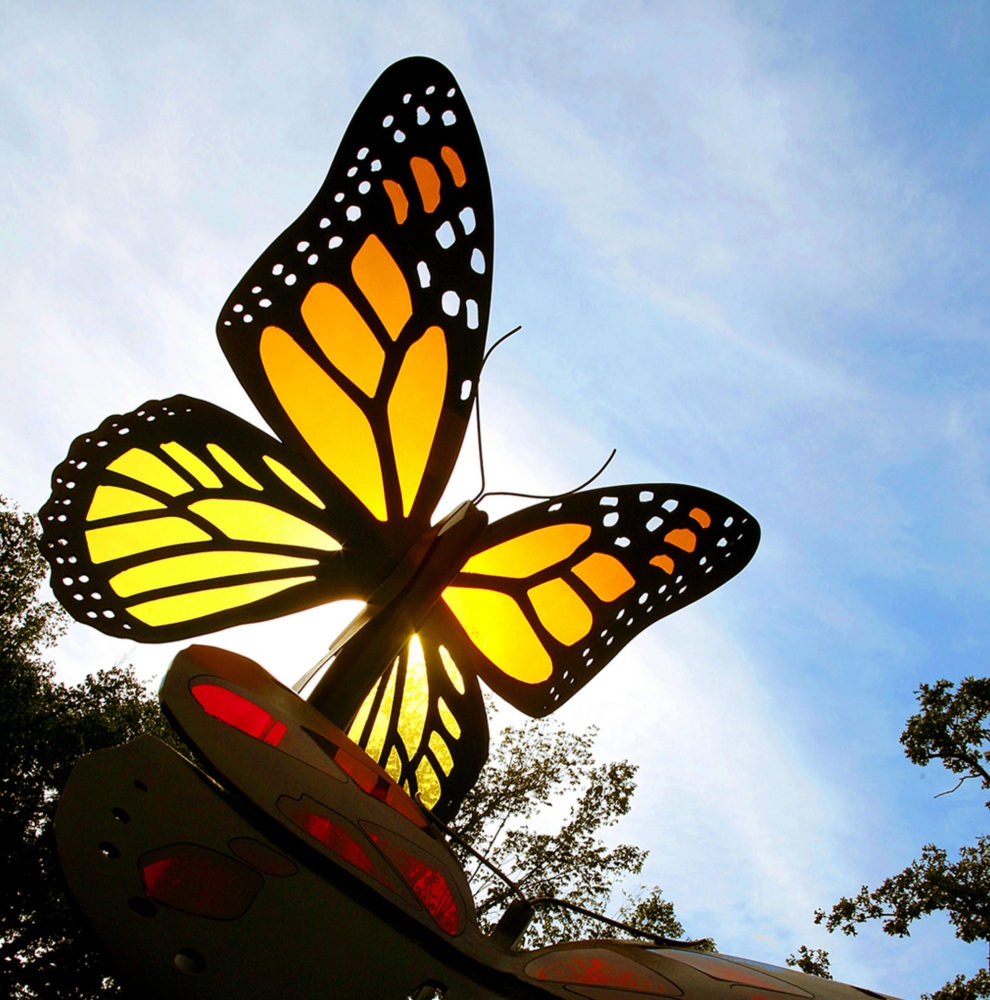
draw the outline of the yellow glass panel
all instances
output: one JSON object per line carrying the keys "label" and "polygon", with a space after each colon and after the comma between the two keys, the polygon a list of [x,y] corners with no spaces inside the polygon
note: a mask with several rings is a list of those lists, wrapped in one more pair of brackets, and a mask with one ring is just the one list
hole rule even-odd
{"label": "yellow glass panel", "polygon": [[313,581],[315,577],[309,576],[283,580],[277,580],[235,585],[209,590],[199,590],[192,593],[157,599],[128,607],[129,613],[149,626],[158,627],[194,620],[235,607],[242,607],[300,584]]}
{"label": "yellow glass panel", "polygon": [[91,560],[96,564],[151,550],[191,542],[209,540],[208,534],[182,518],[176,517],[164,517],[89,529],[85,534]]}
{"label": "yellow glass panel", "polygon": [[213,443],[208,443],[207,449],[215,460],[235,479],[252,489],[262,490],[262,485],[255,480],[240,464],[221,447]]}
{"label": "yellow glass panel", "polygon": [[430,734],[428,745],[435,755],[440,766],[445,775],[449,775],[453,767],[454,762],[449,748],[441,736],[435,730]]}
{"label": "yellow glass panel", "polygon": [[[365,750],[372,759],[379,760],[382,754],[388,732],[396,686],[398,662],[396,659],[391,669],[379,710],[374,722]],[[398,781],[399,774],[392,774]]]}
{"label": "yellow glass panel", "polygon": [[444,146],[441,150],[441,157],[449,170],[456,186],[461,187],[466,183],[466,174],[462,162],[456,152],[450,146]]}
{"label": "yellow glass panel", "polygon": [[656,566],[668,574],[672,574],[674,570],[674,564],[673,560],[669,555],[661,554],[650,559],[650,564]]}
{"label": "yellow glass panel", "polygon": [[363,412],[286,332],[270,325],[263,332],[259,347],[262,363],[278,399],[289,418],[317,456],[379,521],[387,517],[382,471],[371,426]]}
{"label": "yellow glass panel", "polygon": [[665,535],[664,541],[686,552],[693,552],[696,546],[697,538],[694,532],[686,528],[672,530]]}
{"label": "yellow glass panel", "polygon": [[426,717],[429,704],[429,687],[424,656],[421,643],[417,635],[413,635],[408,643],[408,655],[398,725],[399,734],[411,758],[420,745],[424,734]]}
{"label": "yellow glass panel", "polygon": [[159,458],[141,448],[131,448],[108,465],[108,470],[128,477],[173,496],[177,496],[189,492],[193,487]]}
{"label": "yellow glass panel", "polygon": [[448,676],[458,693],[462,695],[465,693],[465,685],[462,675],[456,666],[446,647],[439,645],[438,650],[440,655],[441,661]]}
{"label": "yellow glass panel", "polygon": [[185,468],[199,483],[208,488],[218,488],[222,486],[222,482],[210,468],[198,457],[182,445],[175,441],[162,444],[160,448],[174,460]]}
{"label": "yellow glass panel", "polygon": [[456,740],[460,738],[461,728],[453,714],[442,697],[438,699],[438,708],[441,719],[445,727],[452,737]]}
{"label": "yellow glass panel", "polygon": [[439,326],[430,326],[408,351],[396,379],[387,407],[388,420],[396,466],[402,497],[404,515],[408,516],[422,480],[442,410],[447,377],[447,353],[444,332]]}
{"label": "yellow glass panel", "polygon": [[705,510],[696,507],[689,511],[689,516],[697,522],[703,528],[708,528],[711,524],[711,517]]}
{"label": "yellow glass panel", "polygon": [[337,286],[324,282],[314,284],[301,305],[302,317],[314,339],[330,362],[368,397],[372,397],[377,389],[386,354],[374,334],[350,300]]}
{"label": "yellow glass panel", "polygon": [[561,579],[556,578],[529,589],[528,593],[538,617],[546,629],[562,644],[570,646],[586,636],[592,627],[593,617],[587,606],[571,586]]}
{"label": "yellow glass panel", "polygon": [[398,265],[377,236],[372,233],[365,241],[352,260],[351,268],[352,276],[393,341],[397,339],[412,314],[412,305],[408,285]]}
{"label": "yellow glass panel", "polygon": [[422,802],[427,808],[431,808],[440,800],[441,788],[439,779],[431,764],[425,758],[420,761],[416,769],[417,791]]}
{"label": "yellow glass panel", "polygon": [[325,509],[325,504],[318,496],[289,469],[277,460],[265,454],[264,460],[273,473],[295,492],[310,503],[320,509]]}
{"label": "yellow glass panel", "polygon": [[386,178],[383,182],[384,189],[391,203],[397,224],[402,225],[408,216],[408,199],[401,185],[394,181]]}
{"label": "yellow glass panel", "polygon": [[487,589],[448,587],[443,592],[442,597],[476,646],[497,667],[512,678],[527,683],[537,683],[547,679],[552,673],[552,661],[515,600],[507,595]]}
{"label": "yellow glass panel", "polygon": [[433,213],[440,201],[441,179],[436,169],[430,161],[421,157],[413,157],[410,161],[410,165],[422,202],[424,210],[428,213]]}
{"label": "yellow glass panel", "polygon": [[369,693],[361,707],[358,711],[348,731],[350,738],[356,742],[360,743],[362,733],[369,716],[378,689],[381,683],[380,677]]}
{"label": "yellow glass panel", "polygon": [[220,580],[250,573],[289,569],[317,565],[316,560],[266,553],[221,551],[189,553],[157,560],[132,567],[113,576],[109,582],[115,593],[124,598],[156,589],[205,580]]}
{"label": "yellow glass panel", "polygon": [[384,767],[384,769],[397,783],[401,781],[402,773],[402,764],[395,746],[392,746],[389,753],[388,759]]}
{"label": "yellow glass panel", "polygon": [[463,568],[463,572],[476,573],[513,578],[524,578],[566,559],[591,535],[591,527],[581,524],[565,523],[537,529],[501,543],[479,553],[469,559]]}
{"label": "yellow glass panel", "polygon": [[141,493],[120,487],[101,485],[95,491],[86,518],[87,522],[125,514],[157,509],[165,509],[165,505]]}
{"label": "yellow glass panel", "polygon": [[605,553],[595,552],[573,567],[573,571],[603,602],[611,602],[635,586],[635,579],[618,559]]}
{"label": "yellow glass panel", "polygon": [[269,505],[256,501],[217,498],[197,501],[189,505],[189,509],[213,524],[229,538],[236,540],[314,548],[326,551],[340,551],[341,545],[332,536],[301,519]]}

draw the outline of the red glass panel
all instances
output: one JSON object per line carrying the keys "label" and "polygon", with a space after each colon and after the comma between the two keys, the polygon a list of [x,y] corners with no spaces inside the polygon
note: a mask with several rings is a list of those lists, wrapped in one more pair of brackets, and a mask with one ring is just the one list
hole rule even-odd
{"label": "red glass panel", "polygon": [[459,933],[462,923],[462,914],[448,883],[442,872],[424,859],[414,855],[393,841],[378,833],[370,833],[371,838],[377,846],[396,867],[442,930],[451,935]]}
{"label": "red glass panel", "polygon": [[643,992],[653,995],[680,995],[681,991],[666,978],[627,958],[603,948],[584,948],[550,952],[534,959],[526,965],[526,974],[536,979],[599,986]]}
{"label": "red glass panel", "polygon": [[193,696],[206,713],[257,739],[261,739],[276,746],[287,731],[285,725],[273,719],[270,713],[243,696],[219,685],[208,683],[193,684],[190,689]]}
{"label": "red glass panel", "polygon": [[139,860],[139,867],[146,892],[150,898],[161,904],[196,915],[222,920],[234,919],[246,912],[264,883],[264,879],[257,871],[226,855],[195,844],[175,844],[146,854]]}

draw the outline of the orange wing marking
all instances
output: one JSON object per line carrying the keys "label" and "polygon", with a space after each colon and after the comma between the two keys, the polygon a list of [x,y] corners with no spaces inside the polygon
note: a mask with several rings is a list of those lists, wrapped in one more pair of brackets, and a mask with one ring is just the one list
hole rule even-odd
{"label": "orange wing marking", "polygon": [[408,285],[398,265],[377,236],[372,233],[352,259],[351,270],[355,281],[393,341],[397,340],[405,325],[412,315],[412,304]]}
{"label": "orange wing marking", "polygon": [[410,166],[426,213],[432,213],[437,207],[440,201],[441,181],[436,169],[430,161],[421,157],[413,157],[410,161]]}
{"label": "orange wing marking", "polygon": [[605,553],[594,552],[573,567],[573,571],[593,592],[601,600],[607,603],[615,600],[635,585],[635,579],[618,559]]}
{"label": "orange wing marking", "polygon": [[462,163],[456,152],[450,146],[444,146],[441,150],[441,157],[448,169],[456,186],[461,188],[466,182],[466,174]]}
{"label": "orange wing marking", "polygon": [[317,457],[365,506],[378,520],[385,521],[387,516],[383,477],[373,432],[366,416],[335,381],[282,329],[270,325],[263,332],[258,346],[262,364],[276,396],[287,415]]}
{"label": "orange wing marking", "polygon": [[377,389],[384,363],[385,353],[374,334],[348,297],[335,285],[322,282],[314,285],[307,294],[301,306],[302,317],[314,339],[329,361],[347,378],[367,396],[372,397]]}
{"label": "orange wing marking", "polygon": [[389,425],[405,516],[409,515],[423,476],[442,410],[447,377],[447,353],[444,332],[439,326],[431,326],[409,349],[398,374],[387,407]]}
{"label": "orange wing marking", "polygon": [[486,589],[455,587],[447,587],[442,596],[475,645],[497,667],[509,676],[525,683],[540,683],[551,676],[553,667],[552,661],[516,601],[508,595]]}
{"label": "orange wing marking", "polygon": [[650,564],[656,566],[668,574],[672,574],[674,570],[674,563],[671,557],[665,554],[661,554],[650,559]]}
{"label": "orange wing marking", "polygon": [[689,516],[693,519],[703,528],[708,528],[711,524],[711,516],[704,510],[696,507],[689,512]]}
{"label": "orange wing marking", "polygon": [[697,537],[694,532],[686,528],[672,530],[665,535],[664,541],[686,552],[690,553],[695,550],[697,542]]}
{"label": "orange wing marking", "polygon": [[555,578],[532,588],[527,592],[540,621],[550,634],[562,644],[570,646],[584,638],[589,632],[593,624],[593,616],[585,603],[567,582],[559,578]]}
{"label": "orange wing marking", "polygon": [[463,568],[463,572],[498,576],[521,579],[568,558],[591,534],[591,527],[581,524],[563,523],[534,530],[491,547],[470,558]]}
{"label": "orange wing marking", "polygon": [[402,225],[406,220],[408,216],[408,199],[401,185],[396,182],[386,178],[383,182],[383,187],[391,203],[397,224]]}

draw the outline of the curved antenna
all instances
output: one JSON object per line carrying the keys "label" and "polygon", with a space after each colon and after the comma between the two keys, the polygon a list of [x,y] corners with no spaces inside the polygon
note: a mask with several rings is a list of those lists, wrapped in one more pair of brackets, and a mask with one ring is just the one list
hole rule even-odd
{"label": "curved antenna", "polygon": [[607,459],[594,474],[582,483],[566,491],[551,495],[533,494],[511,491],[499,491],[483,492],[472,502],[477,503],[486,497],[499,496],[508,496],[528,499],[547,500],[553,500],[572,495],[585,488],[601,475],[616,455],[617,451],[613,448]]}
{"label": "curved antenna", "polygon": [[476,433],[481,483],[478,492],[471,502],[476,503],[485,493],[485,475],[480,412],[480,375],[493,351],[506,340],[522,329],[522,325],[518,325],[503,335],[490,346],[483,356],[476,389],[475,400]]}
{"label": "curved antenna", "polygon": [[496,348],[509,338],[522,329],[522,325],[518,325],[502,336],[491,345],[485,353],[482,360],[482,369],[490,356]]}

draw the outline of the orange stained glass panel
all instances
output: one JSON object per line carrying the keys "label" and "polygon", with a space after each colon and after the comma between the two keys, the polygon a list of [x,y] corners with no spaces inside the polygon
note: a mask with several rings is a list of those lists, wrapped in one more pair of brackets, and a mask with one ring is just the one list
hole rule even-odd
{"label": "orange stained glass panel", "polygon": [[97,564],[155,549],[186,543],[209,540],[209,534],[184,519],[177,517],[162,517],[89,529],[85,534],[91,560]]}
{"label": "orange stained glass panel", "polygon": [[270,325],[263,331],[259,346],[261,361],[277,398],[291,421],[319,459],[361,501],[374,517],[383,522],[387,516],[383,478],[372,428],[364,413],[286,332]]}
{"label": "orange stained glass panel", "polygon": [[439,326],[431,326],[409,349],[403,361],[387,405],[389,427],[402,497],[404,515],[408,516],[420,486],[435,436],[443,405],[447,379],[447,352],[444,332]]}
{"label": "orange stained glass panel", "polygon": [[367,396],[372,397],[377,389],[386,354],[374,334],[350,300],[337,286],[323,281],[314,285],[307,294],[301,306],[302,317],[314,339],[329,361]]}
{"label": "orange stained glass panel", "polygon": [[422,202],[424,210],[428,213],[433,213],[440,201],[441,181],[436,169],[430,161],[422,157],[413,157],[410,161],[410,165]]}
{"label": "orange stained glass panel", "polygon": [[674,563],[672,558],[668,555],[664,554],[660,554],[650,559],[650,564],[656,566],[668,574],[672,574],[674,570]]}
{"label": "orange stained glass panel", "polygon": [[131,448],[107,465],[107,469],[173,496],[177,496],[190,491],[192,486],[158,457],[141,448]]}
{"label": "orange stained glass panel", "polygon": [[393,341],[397,339],[412,314],[412,304],[408,285],[398,265],[377,236],[371,233],[354,256],[351,266],[352,276]]}
{"label": "orange stained glass panel", "polygon": [[441,157],[448,169],[456,186],[461,188],[466,182],[466,174],[461,160],[456,152],[450,146],[444,146],[441,150]]}
{"label": "orange stained glass panel", "polygon": [[686,552],[693,552],[696,547],[697,541],[697,537],[694,532],[687,528],[673,529],[665,535],[664,541]]}
{"label": "orange stained glass panel", "polygon": [[550,657],[515,600],[507,595],[493,590],[452,586],[445,589],[442,597],[476,647],[499,669],[514,679],[527,683],[538,683],[550,677],[553,665]]}
{"label": "orange stained glass panel", "polygon": [[386,178],[383,182],[383,187],[391,203],[397,224],[402,225],[406,220],[408,216],[408,199],[401,185],[394,181]]}
{"label": "orange stained glass panel", "polygon": [[703,528],[708,528],[711,524],[711,517],[705,510],[696,507],[689,511],[689,516],[697,522]]}
{"label": "orange stained glass panel", "polygon": [[515,578],[524,578],[565,560],[591,535],[591,528],[585,524],[563,523],[534,530],[486,549],[470,558],[463,568],[464,572]]}
{"label": "orange stained glass panel", "polygon": [[260,501],[213,498],[197,501],[189,505],[189,509],[214,525],[229,538],[236,540],[313,548],[328,551],[340,551],[341,544],[327,533],[303,520]]}
{"label": "orange stained glass panel", "polygon": [[587,606],[570,585],[560,578],[556,578],[529,589],[528,593],[538,617],[546,629],[562,644],[570,646],[587,635],[593,625],[593,617]]}
{"label": "orange stained glass panel", "polygon": [[136,491],[114,486],[100,485],[95,491],[86,517],[86,521],[94,521],[125,514],[165,508],[164,504]]}
{"label": "orange stained glass panel", "polygon": [[621,562],[609,554],[595,552],[574,566],[573,571],[592,591],[603,602],[612,602],[634,586],[635,579]]}
{"label": "orange stained glass panel", "polygon": [[312,576],[280,580],[272,580],[254,583],[239,584],[167,597],[133,605],[128,608],[129,614],[148,625],[158,627],[197,619],[235,607],[247,605],[292,587],[315,580]]}

